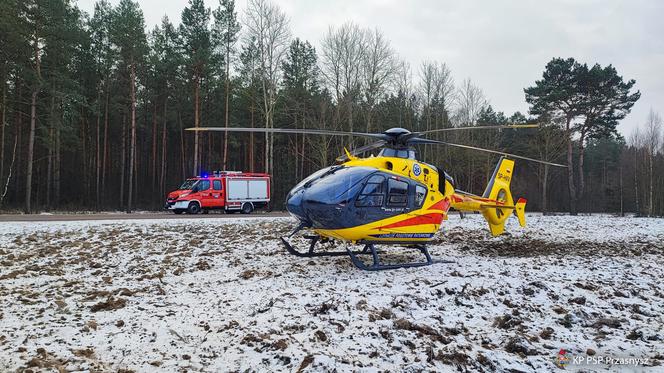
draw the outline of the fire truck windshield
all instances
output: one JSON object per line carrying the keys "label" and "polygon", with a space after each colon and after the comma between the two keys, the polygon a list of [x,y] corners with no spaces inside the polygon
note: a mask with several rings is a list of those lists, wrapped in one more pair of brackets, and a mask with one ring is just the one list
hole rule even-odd
{"label": "fire truck windshield", "polygon": [[179,190],[189,190],[193,189],[193,186],[199,181],[195,179],[187,179],[179,188]]}

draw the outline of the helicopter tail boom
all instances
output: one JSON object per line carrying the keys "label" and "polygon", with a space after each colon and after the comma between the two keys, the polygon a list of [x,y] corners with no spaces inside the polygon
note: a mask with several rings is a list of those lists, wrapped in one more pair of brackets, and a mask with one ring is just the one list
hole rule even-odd
{"label": "helicopter tail boom", "polygon": [[452,207],[461,211],[477,211],[481,213],[488,223],[492,236],[503,234],[505,223],[510,214],[514,213],[517,217],[521,226],[525,226],[525,211],[526,199],[520,198],[515,205],[511,192],[510,187],[513,174],[514,161],[503,156],[498,163],[490,180],[482,196],[476,196],[463,192],[457,191],[452,198]]}

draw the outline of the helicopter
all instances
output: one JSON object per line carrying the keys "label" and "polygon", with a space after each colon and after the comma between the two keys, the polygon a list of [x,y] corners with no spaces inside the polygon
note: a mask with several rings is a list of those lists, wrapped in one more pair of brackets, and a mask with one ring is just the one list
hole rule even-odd
{"label": "helicopter", "polygon": [[[305,229],[311,232],[302,237],[310,242],[307,251],[298,250],[283,236],[281,242],[289,253],[299,257],[349,256],[353,264],[359,269],[372,271],[425,266],[440,262],[432,259],[427,246],[448,216],[450,208],[461,212],[478,212],[483,215],[493,236],[503,234],[508,216],[515,214],[521,227],[526,226],[525,209],[527,201],[524,197],[514,200],[510,188],[516,159],[536,162],[559,167],[563,165],[489,149],[431,139],[424,136],[442,131],[517,128],[534,128],[536,124],[518,124],[514,125],[456,127],[417,132],[397,127],[378,133],[355,132],[315,129],[208,127],[186,128],[190,131],[242,132],[352,136],[368,138],[375,141],[351,151],[344,148],[345,154],[337,158],[335,164],[317,171],[295,185],[286,197],[286,209],[299,222],[288,238]],[[444,170],[417,159],[415,146],[421,144],[434,144],[469,149],[501,155],[483,194],[476,195],[457,189],[453,178]],[[424,258],[420,261],[385,264],[381,260],[377,246],[396,245],[420,251]],[[316,245],[344,241],[346,250],[316,251]],[[379,154],[363,158],[358,155],[380,148]],[[371,255],[371,263],[367,264],[361,259],[361,255]],[[363,245],[362,250],[353,250],[349,244]]]}

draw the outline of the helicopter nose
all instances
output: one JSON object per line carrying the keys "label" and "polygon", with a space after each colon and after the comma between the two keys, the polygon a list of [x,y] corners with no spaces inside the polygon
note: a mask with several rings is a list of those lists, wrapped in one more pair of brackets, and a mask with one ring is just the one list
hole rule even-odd
{"label": "helicopter nose", "polygon": [[288,196],[286,202],[286,208],[288,212],[292,215],[296,217],[303,222],[308,221],[303,204],[303,198],[304,190],[300,189],[302,190],[296,191],[291,191]]}
{"label": "helicopter nose", "polygon": [[330,222],[336,222],[335,219],[339,213],[339,207],[323,203],[317,200],[317,193],[313,192],[307,188],[303,188],[295,192],[291,192],[287,198],[286,207],[290,214],[297,218],[305,226],[309,227],[314,226],[320,228],[326,228]]}

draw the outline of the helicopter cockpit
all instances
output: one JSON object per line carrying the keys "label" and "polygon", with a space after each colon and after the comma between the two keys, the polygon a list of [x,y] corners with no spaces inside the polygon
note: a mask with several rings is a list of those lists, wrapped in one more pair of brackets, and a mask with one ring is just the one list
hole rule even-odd
{"label": "helicopter cockpit", "polygon": [[394,157],[399,158],[416,160],[416,154],[415,149],[411,147],[405,148],[399,148],[383,147],[379,153],[379,156],[386,157]]}
{"label": "helicopter cockpit", "polygon": [[427,187],[414,180],[378,170],[371,167],[351,167],[337,165],[316,172],[296,186],[287,197],[287,210],[306,226],[324,229],[335,229],[351,227],[401,214],[421,207],[427,194]]}

